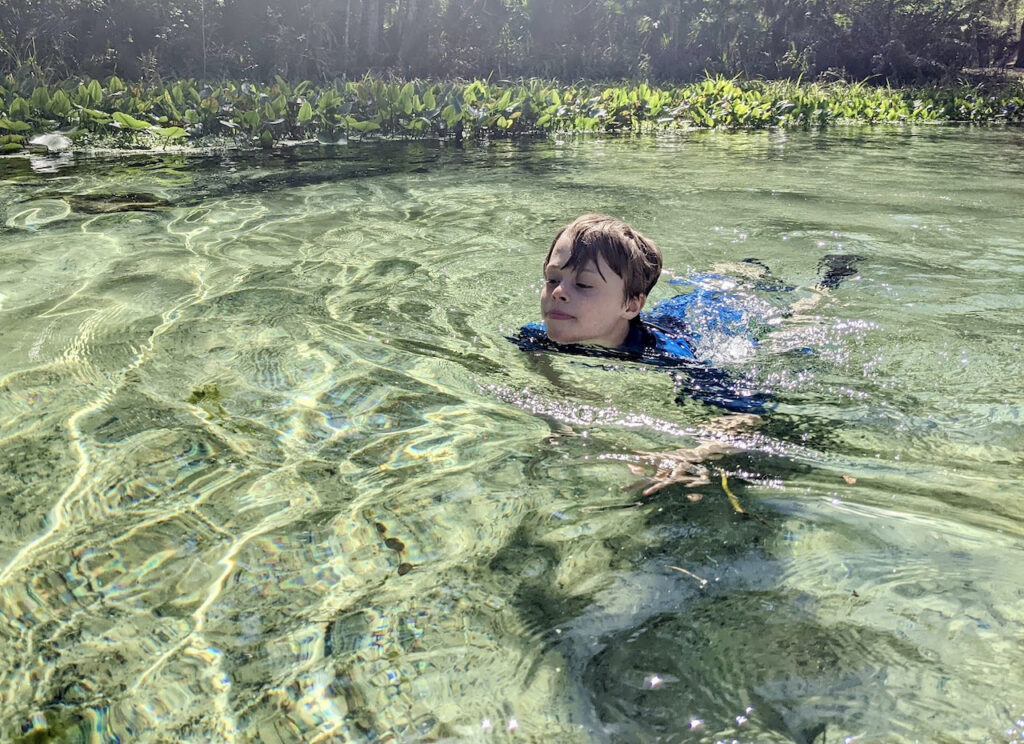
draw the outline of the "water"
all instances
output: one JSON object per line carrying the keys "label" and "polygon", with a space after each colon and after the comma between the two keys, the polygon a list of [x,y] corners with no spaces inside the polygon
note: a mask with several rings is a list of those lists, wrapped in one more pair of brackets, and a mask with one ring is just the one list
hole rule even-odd
{"label": "water", "polygon": [[[564,140],[480,145],[390,144],[260,155],[0,160],[0,736],[4,741],[187,742],[1015,742],[1024,738],[1024,543],[1022,334],[1024,133],[1014,129],[849,129],[820,133],[708,133],[640,140]],[[759,424],[722,435],[722,411],[681,396],[666,372],[627,363],[521,352],[504,337],[537,315],[541,259],[557,227],[586,210],[619,214],[658,241],[675,276],[716,268],[755,296],[737,261],[756,256],[793,292],[756,297],[776,307],[811,299],[821,255],[860,255],[857,273],[811,308],[778,319],[756,351],[719,350],[718,363],[745,386],[773,393],[778,407]],[[634,453],[686,448],[715,437],[731,450],[705,466],[708,484],[639,494],[654,467]],[[84,195],[144,192],[154,208],[105,213]],[[736,514],[726,488],[752,516]],[[673,294],[663,281],[653,299]]]}

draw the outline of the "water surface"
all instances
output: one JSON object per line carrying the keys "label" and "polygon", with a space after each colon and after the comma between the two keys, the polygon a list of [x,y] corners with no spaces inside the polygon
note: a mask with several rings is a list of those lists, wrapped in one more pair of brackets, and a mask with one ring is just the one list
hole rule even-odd
{"label": "water surface", "polygon": [[[31,731],[43,741],[222,742],[1011,742],[1024,738],[1024,565],[1022,312],[1024,281],[1024,134],[1016,130],[847,128],[823,133],[708,133],[646,139],[574,139],[481,145],[367,144],[275,154],[0,160],[0,739]],[[588,210],[620,215],[658,241],[673,276],[715,269],[765,308],[763,341],[756,349],[709,348],[710,360],[747,388],[772,393],[776,406],[760,423],[724,436],[721,410],[679,393],[669,373],[634,364],[520,351],[505,338],[537,315],[541,258],[559,225]],[[683,449],[714,438],[733,450],[706,466],[709,483],[639,495],[652,466],[635,453]],[[818,259],[827,254],[858,255],[858,274],[817,299]],[[94,195],[148,193],[152,207],[102,213]],[[759,291],[744,258],[758,258],[790,292]],[[753,516],[737,514],[725,489]],[[653,300],[673,294],[663,281]]]}

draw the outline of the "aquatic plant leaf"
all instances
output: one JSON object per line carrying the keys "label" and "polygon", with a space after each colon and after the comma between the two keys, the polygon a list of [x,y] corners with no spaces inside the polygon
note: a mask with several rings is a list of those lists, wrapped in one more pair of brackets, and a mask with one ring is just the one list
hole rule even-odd
{"label": "aquatic plant leaf", "polygon": [[351,128],[361,133],[365,133],[380,130],[381,126],[377,123],[372,121],[355,121],[350,124]]}
{"label": "aquatic plant leaf", "polygon": [[153,127],[151,131],[152,131],[159,136],[167,140],[175,140],[187,137],[187,131],[180,127],[175,126],[171,127]]}
{"label": "aquatic plant leaf", "polygon": [[142,121],[122,112],[114,112],[112,115],[113,120],[119,125],[133,130],[141,130],[148,129],[152,126],[147,122]]}
{"label": "aquatic plant leaf", "polygon": [[31,114],[30,105],[28,101],[20,96],[15,96],[9,108],[9,116],[14,119],[22,120],[23,121],[31,118]]}
{"label": "aquatic plant leaf", "polygon": [[27,131],[31,129],[31,125],[23,121],[11,121],[5,118],[0,118],[0,129],[17,132],[18,131]]}
{"label": "aquatic plant leaf", "polygon": [[33,91],[29,99],[31,106],[41,112],[47,112],[50,104],[50,96],[46,86],[37,86]]}
{"label": "aquatic plant leaf", "polygon": [[298,122],[302,124],[308,123],[313,117],[313,109],[310,103],[307,101],[300,106],[297,116]]}
{"label": "aquatic plant leaf", "polygon": [[86,88],[91,106],[97,105],[102,101],[103,95],[102,88],[97,80],[93,79]]}
{"label": "aquatic plant leaf", "polygon": [[62,90],[58,89],[54,93],[50,100],[49,109],[49,113],[58,117],[67,117],[72,108],[71,102],[66,93]]}

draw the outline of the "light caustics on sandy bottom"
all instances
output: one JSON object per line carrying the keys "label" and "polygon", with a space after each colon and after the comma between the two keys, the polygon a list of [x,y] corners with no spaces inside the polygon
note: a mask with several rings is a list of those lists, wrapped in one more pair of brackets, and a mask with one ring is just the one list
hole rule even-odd
{"label": "light caustics on sandy bottom", "polygon": [[[569,141],[468,147],[382,144],[278,158],[144,156],[133,160],[65,162],[51,174],[0,170],[0,514],[0,739],[18,741],[506,741],[561,742],[1016,741],[1024,736],[1020,622],[1021,417],[1019,191],[999,153],[1020,140],[1016,132],[853,131],[824,134],[697,135],[688,139]],[[539,257],[560,222],[593,209],[624,215],[658,240],[674,275],[722,270],[762,313],[758,347],[717,349],[719,361],[744,388],[773,391],[776,406],[761,422],[732,431],[666,371],[607,360],[521,352],[504,337],[535,316]],[[658,461],[641,457],[710,440],[729,446],[688,485],[641,494]],[[859,255],[859,274],[811,304],[821,256]],[[106,212],[69,194],[153,193],[162,207]],[[777,289],[767,291],[746,257],[767,265]]]}

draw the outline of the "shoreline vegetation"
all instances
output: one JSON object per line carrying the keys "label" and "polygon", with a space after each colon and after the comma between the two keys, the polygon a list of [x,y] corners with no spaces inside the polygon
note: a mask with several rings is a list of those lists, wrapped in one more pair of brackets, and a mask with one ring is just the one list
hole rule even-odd
{"label": "shoreline vegetation", "polygon": [[343,144],[350,139],[474,139],[555,133],[644,133],[712,128],[732,129],[809,128],[848,123],[941,123],[1018,124],[1024,122],[1024,80],[1003,77],[946,86],[879,87],[863,83],[742,80],[717,76],[672,88],[642,83],[563,83],[541,80],[456,82],[359,80],[316,85],[308,81],[293,84],[278,76],[273,83],[233,82],[202,83],[192,79],[152,84],[125,82],[113,75],[105,80],[77,79],[48,84],[10,74],[0,79],[0,155],[96,148],[137,149],[204,146],[215,140],[239,147],[268,148],[298,141]]}

